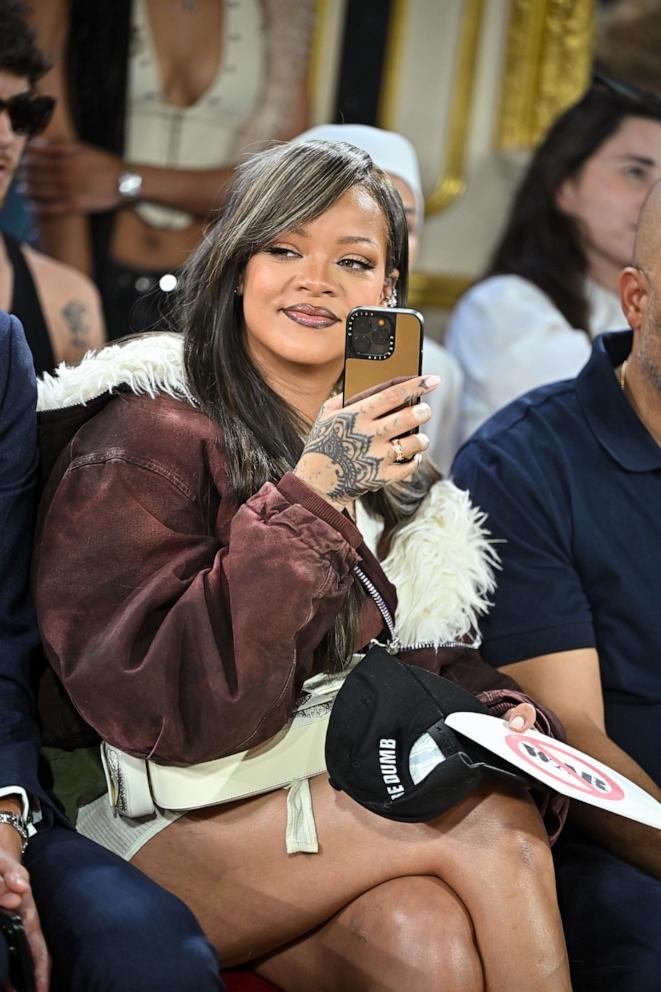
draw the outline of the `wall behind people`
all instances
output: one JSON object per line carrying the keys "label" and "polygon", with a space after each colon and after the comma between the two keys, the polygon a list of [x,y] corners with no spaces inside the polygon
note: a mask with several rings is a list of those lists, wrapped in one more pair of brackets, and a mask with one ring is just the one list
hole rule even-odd
{"label": "wall behind people", "polygon": [[[429,215],[418,267],[412,281],[413,302],[425,306],[430,333],[439,337],[442,326],[429,307],[446,307],[483,266],[503,213],[503,206],[519,174],[520,161],[552,117],[578,94],[586,76],[593,11],[591,0],[581,0],[561,8],[547,0],[531,6],[518,0],[505,4],[498,0],[410,0],[406,3],[385,4],[378,0],[351,4],[344,0],[329,0],[316,4],[310,79],[311,123],[333,121],[372,124],[404,133],[418,150]],[[56,51],[63,20],[57,16],[58,1],[37,0],[36,8],[45,10]],[[119,8],[127,2],[87,7]]]}
{"label": "wall behind people", "polygon": [[447,310],[486,263],[512,193],[528,155],[554,117],[580,94],[589,73],[594,8],[591,0],[580,0],[563,6],[543,0],[533,5],[514,0],[506,4],[498,0],[419,0],[380,6],[384,19],[391,10],[384,46],[381,31],[374,30],[379,59],[370,48],[368,66],[381,77],[377,107],[370,96],[360,106],[361,116],[356,116],[356,98],[342,100],[346,91],[337,75],[357,71],[347,59],[343,31],[347,25],[358,34],[357,17],[370,3],[354,5],[338,1],[319,5],[313,63],[312,119],[316,124],[326,121],[371,124],[404,134],[415,146],[420,162],[428,217],[418,262],[411,281],[412,301],[424,309],[429,333],[440,339]]}

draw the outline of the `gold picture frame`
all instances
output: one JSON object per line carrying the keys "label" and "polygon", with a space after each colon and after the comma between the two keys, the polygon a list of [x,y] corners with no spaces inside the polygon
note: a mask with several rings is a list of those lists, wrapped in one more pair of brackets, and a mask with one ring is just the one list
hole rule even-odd
{"label": "gold picture frame", "polygon": [[[596,0],[461,0],[451,91],[438,119],[429,122],[445,136],[443,162],[426,197],[425,212],[428,217],[439,215],[466,193],[469,169],[468,155],[481,47],[491,43],[486,33],[491,13],[501,14],[497,5],[507,5],[500,73],[495,83],[500,93],[493,118],[490,144],[494,154],[534,147],[555,117],[580,96],[589,76]],[[339,54],[346,6],[361,0],[317,0],[310,78],[312,100],[318,121],[329,119],[333,112],[332,100],[337,81]],[[392,0],[378,114],[379,126],[398,131],[398,100],[414,12],[420,14],[420,3],[439,4],[446,0]],[[411,299],[415,305],[449,309],[475,278],[461,273],[425,271],[412,272],[410,283]]]}
{"label": "gold picture frame", "polygon": [[[595,10],[595,0],[509,0],[508,22],[502,67],[500,106],[494,126],[493,152],[534,147],[555,117],[580,96],[589,77]],[[464,194],[467,185],[468,149],[479,52],[488,4],[503,0],[463,0],[453,87],[447,105],[447,150],[443,167],[426,199],[425,212],[428,217],[442,212]],[[403,63],[402,52],[408,28],[411,0],[393,0],[379,117],[381,126],[396,130],[396,95]],[[436,273],[421,271],[412,273],[410,283],[411,302],[416,305],[450,309],[473,281],[471,277],[454,273]]]}

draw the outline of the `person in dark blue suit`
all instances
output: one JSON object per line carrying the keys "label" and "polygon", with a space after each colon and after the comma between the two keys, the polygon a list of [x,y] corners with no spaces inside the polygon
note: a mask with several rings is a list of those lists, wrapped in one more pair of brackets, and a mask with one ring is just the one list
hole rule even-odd
{"label": "person in dark blue suit", "polygon": [[[54,798],[43,788],[39,776],[40,735],[35,713],[33,690],[36,678],[38,635],[29,594],[29,569],[37,481],[36,400],[37,391],[32,358],[19,320],[0,311],[0,906],[21,914],[34,962],[38,992],[48,990],[49,954],[52,958],[51,992],[120,992],[150,992],[154,989],[193,992],[222,989],[216,955],[190,911],[179,901],[126,862],[74,832]],[[0,987],[7,981],[7,948],[0,938]]]}

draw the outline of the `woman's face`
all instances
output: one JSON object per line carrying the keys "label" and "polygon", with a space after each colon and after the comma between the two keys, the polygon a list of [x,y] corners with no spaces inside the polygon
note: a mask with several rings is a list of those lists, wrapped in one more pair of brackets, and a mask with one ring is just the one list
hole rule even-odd
{"label": "woman's face", "polygon": [[242,285],[246,348],[253,362],[268,378],[275,379],[286,370],[324,367],[333,381],[339,376],[343,364],[346,316],[353,307],[381,305],[390,293],[396,273],[386,278],[387,231],[385,218],[378,204],[362,187],[356,185],[322,215],[300,228],[285,231],[268,246],[251,257],[246,265]]}
{"label": "woman's face", "polygon": [[577,175],[565,180],[556,195],[556,204],[560,210],[577,221],[581,246],[587,256],[589,273],[605,286],[616,289],[620,270],[631,262],[637,222],[642,204],[652,185],[661,178],[661,122],[629,116],[585,163]]}

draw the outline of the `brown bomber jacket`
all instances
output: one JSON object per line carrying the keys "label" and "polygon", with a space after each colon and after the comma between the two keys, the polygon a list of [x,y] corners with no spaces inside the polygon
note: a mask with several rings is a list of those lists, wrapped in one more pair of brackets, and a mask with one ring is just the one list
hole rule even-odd
{"label": "brown bomber jacket", "polygon": [[[351,568],[358,563],[395,615],[396,593],[356,526],[290,473],[276,485],[266,484],[240,508],[232,502],[217,427],[186,400],[184,387],[157,372],[143,385],[123,369],[110,380],[95,375],[90,358],[77,376],[93,380],[79,389],[73,368],[48,381],[42,390],[40,424],[45,483],[36,542],[34,584],[39,621],[47,658],[84,721],[106,740],[131,753],[166,763],[190,764],[237,752],[271,737],[287,722],[303,682],[315,671],[315,651],[335,617],[352,579]],[[526,698],[512,681],[485,664],[469,646],[409,651],[402,659],[441,673],[479,695],[497,713]],[[371,598],[363,607],[359,648],[382,634],[383,618]],[[552,714],[538,709],[538,729],[558,735],[562,733]],[[181,343],[163,334],[155,339],[173,351],[175,366]],[[127,377],[136,392],[124,391]]]}

